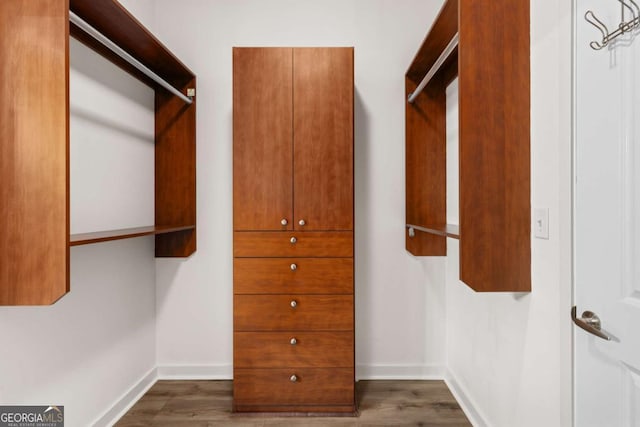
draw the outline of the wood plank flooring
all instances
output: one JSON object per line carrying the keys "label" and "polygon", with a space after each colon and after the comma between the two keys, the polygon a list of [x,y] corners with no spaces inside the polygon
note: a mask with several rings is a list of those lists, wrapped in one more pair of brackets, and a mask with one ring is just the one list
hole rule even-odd
{"label": "wood plank flooring", "polygon": [[359,417],[279,417],[274,415],[262,416],[235,414],[231,413],[232,391],[233,383],[229,381],[158,381],[131,409],[115,426],[120,427],[184,427],[241,426],[253,427],[290,426],[335,426],[344,427],[367,426],[416,426],[447,427],[471,425],[443,381],[359,381],[356,386],[359,405]]}

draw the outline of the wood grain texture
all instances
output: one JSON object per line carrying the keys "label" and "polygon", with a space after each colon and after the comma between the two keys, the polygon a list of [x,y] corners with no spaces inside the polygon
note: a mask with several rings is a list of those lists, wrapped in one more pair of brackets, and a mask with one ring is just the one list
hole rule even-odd
{"label": "wood grain texture", "polygon": [[[354,77],[353,48],[294,48],[293,53],[294,165],[294,202],[295,228],[306,230],[353,230],[353,205]],[[304,220],[307,225],[299,226],[299,220]]]}
{"label": "wood grain texture", "polygon": [[405,75],[417,85],[423,78],[458,31],[458,2],[466,3],[469,0],[446,0],[435,21],[417,52],[409,68]]}
{"label": "wood grain texture", "polygon": [[[271,294],[275,293],[298,294],[353,294],[354,285],[353,264],[353,258],[234,258],[234,293],[239,294]],[[291,266],[295,264],[295,271]]]}
{"label": "wood grain texture", "polygon": [[189,231],[194,229],[194,226],[179,226],[175,227],[167,226],[149,226],[145,227],[141,227],[86,233],[82,233],[71,235],[69,245],[74,246],[84,245],[124,239],[153,235]]}
{"label": "wood grain texture", "polygon": [[[352,331],[354,326],[354,315],[353,296],[343,295],[234,295],[234,331]],[[293,300],[298,305],[294,308],[290,305]]]}
{"label": "wood grain texture", "polygon": [[[353,232],[295,232],[234,232],[234,257],[251,257],[255,258],[274,257],[326,257],[347,258],[353,256]],[[296,244],[291,243],[291,237],[296,237]]]}
{"label": "wood grain texture", "polygon": [[[237,411],[239,406],[252,405],[268,406],[273,405],[343,405],[353,407],[355,402],[354,379],[354,368],[291,368],[289,369],[234,369],[234,403]],[[299,379],[293,383],[290,379],[293,374]]]}
{"label": "wood grain texture", "polygon": [[[116,0],[70,0],[70,9],[81,18],[165,80],[177,88],[182,88],[196,76],[178,59],[150,32]],[[132,67],[91,38],[84,37],[75,27],[72,35],[127,71],[149,84],[149,80]]]}
{"label": "wood grain texture", "polygon": [[[158,382],[116,423],[116,427],[174,427],[178,426],[203,427],[234,425],[247,427],[286,426],[325,427],[338,426],[342,427],[385,426],[436,426],[467,427],[471,425],[453,396],[443,381],[412,381],[404,380],[382,381],[360,381],[356,383],[356,396],[359,412],[358,417],[330,417],[323,414],[319,417],[309,417],[306,411],[300,412],[294,417],[277,414],[263,415],[232,413],[232,401],[233,385],[231,381],[164,381]],[[307,411],[316,412],[329,408],[313,408],[306,406]],[[256,408],[258,412],[265,412],[266,408]]]}
{"label": "wood grain texture", "polygon": [[[523,292],[531,290],[530,187],[530,94],[529,2],[498,1],[484,2],[462,1],[460,12],[459,92],[460,142],[460,225],[462,236],[460,244],[460,264],[461,280],[477,291],[510,291]],[[510,22],[509,27],[494,24],[497,22]]]}
{"label": "wood grain texture", "polygon": [[[406,103],[405,160],[406,191],[405,195],[406,211],[406,223],[434,229],[444,228],[446,222],[446,90],[441,79],[436,77],[431,82],[412,103]],[[416,256],[446,256],[446,237],[418,232],[413,238],[405,231],[406,250]],[[406,77],[406,96],[414,91],[417,85]]]}
{"label": "wood grain texture", "polygon": [[[292,170],[293,152],[292,50],[288,48],[233,48],[233,167],[234,179],[233,194],[234,230],[291,230],[293,222],[293,191]],[[280,225],[282,218],[289,223],[285,226]]]}
{"label": "wood grain texture", "polygon": [[[304,331],[300,332],[234,332],[234,368],[259,368],[340,367],[354,367],[354,332],[313,332]],[[296,345],[291,344],[292,337],[296,340]]]}
{"label": "wood grain texture", "polygon": [[[165,91],[156,91],[155,103],[155,226],[196,226],[196,97],[190,106],[175,96]],[[177,233],[165,234],[156,236],[156,257],[187,257],[196,251],[196,228]],[[196,81],[195,77],[182,88],[196,88]]]}
{"label": "wood grain texture", "polygon": [[0,4],[0,50],[3,58],[0,62],[0,81],[2,97],[0,108],[0,226],[2,232],[0,239],[0,305],[39,305],[52,304],[69,290],[68,274],[69,270],[69,196],[68,142],[69,138],[68,59],[68,0],[3,0]]}

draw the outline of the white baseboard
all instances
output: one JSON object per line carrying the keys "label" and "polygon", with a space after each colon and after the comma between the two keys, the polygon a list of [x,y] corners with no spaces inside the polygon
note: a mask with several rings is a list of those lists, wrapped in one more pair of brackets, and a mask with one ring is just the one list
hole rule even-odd
{"label": "white baseboard", "polygon": [[446,372],[446,367],[439,365],[357,365],[356,370],[356,380],[443,380]]}
{"label": "white baseboard", "polygon": [[226,365],[161,365],[157,367],[158,373],[158,379],[163,380],[229,380],[233,379],[233,366],[224,364]]}
{"label": "white baseboard", "polygon": [[477,409],[477,404],[476,406],[464,387],[460,383],[452,372],[447,369],[444,380],[453,395],[469,420],[474,427],[490,427],[490,425]]}
{"label": "white baseboard", "polygon": [[111,426],[115,424],[157,381],[158,377],[157,372],[157,368],[153,368],[126,392],[101,416],[92,424],[94,427]]}

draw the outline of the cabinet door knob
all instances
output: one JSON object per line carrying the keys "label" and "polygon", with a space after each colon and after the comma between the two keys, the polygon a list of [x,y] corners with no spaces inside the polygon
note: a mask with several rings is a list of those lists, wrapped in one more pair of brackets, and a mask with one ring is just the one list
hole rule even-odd
{"label": "cabinet door knob", "polygon": [[295,237],[291,237],[290,240],[291,243],[294,244],[297,242],[297,238]]}
{"label": "cabinet door knob", "polygon": [[298,303],[296,302],[298,301],[293,300],[290,302],[290,306],[293,308],[296,308]]}
{"label": "cabinet door knob", "polygon": [[294,338],[291,338],[290,343],[290,344],[294,346],[297,345],[297,340],[294,336]]}
{"label": "cabinet door knob", "polygon": [[293,271],[296,271],[297,269],[297,265],[294,263],[290,265],[290,269]]}
{"label": "cabinet door knob", "polygon": [[299,221],[299,225],[301,226],[305,226],[306,224],[305,220],[304,219],[300,219]]}
{"label": "cabinet door knob", "polygon": [[284,226],[288,225],[288,220],[285,218],[284,217],[281,221],[281,225]]}
{"label": "cabinet door knob", "polygon": [[293,382],[297,382],[298,380],[298,378],[295,374],[290,376],[290,381]]}

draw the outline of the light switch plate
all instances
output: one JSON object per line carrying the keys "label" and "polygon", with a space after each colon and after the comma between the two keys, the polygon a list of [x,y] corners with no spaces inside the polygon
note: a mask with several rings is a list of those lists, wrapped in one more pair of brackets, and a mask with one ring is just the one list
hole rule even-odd
{"label": "light switch plate", "polygon": [[549,239],[549,208],[536,208],[534,211],[534,221],[533,225],[535,237],[541,239]]}

